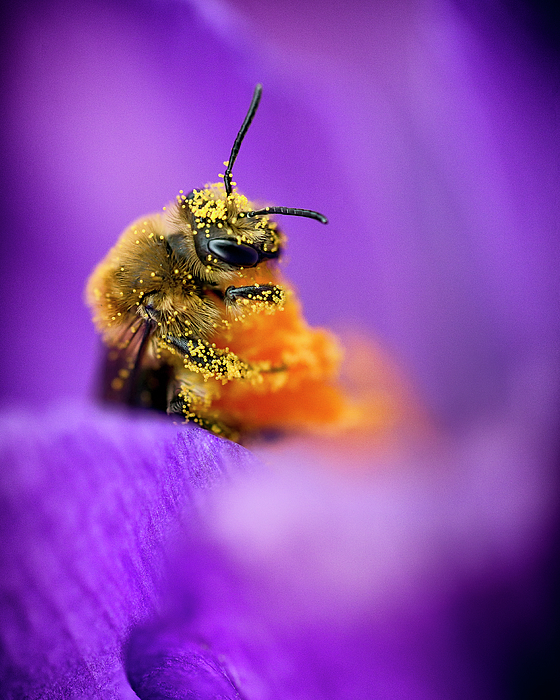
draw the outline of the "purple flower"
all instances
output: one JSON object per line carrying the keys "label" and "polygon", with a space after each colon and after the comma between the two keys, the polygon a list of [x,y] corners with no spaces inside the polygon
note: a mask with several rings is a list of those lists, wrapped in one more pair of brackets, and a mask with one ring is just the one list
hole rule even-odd
{"label": "purple flower", "polygon": [[[58,2],[29,2],[9,11],[3,68],[4,100],[4,373],[2,379],[2,482],[1,667],[2,698],[297,698],[543,698],[552,681],[554,559],[556,548],[558,353],[556,55],[519,4],[480,5],[466,1],[356,2],[344,9],[338,3],[174,2]],[[252,198],[325,212],[329,228],[291,219],[288,275],[295,281],[310,323],[363,329],[376,336],[406,370],[438,428],[434,441],[404,438],[388,453],[325,452],[305,440],[255,446],[251,452],[198,430],[154,418],[103,411],[92,406],[99,347],[82,297],[86,276],[132,219],[163,207],[178,191],[216,180],[256,82],[264,84],[263,102],[236,164],[235,179]]]}

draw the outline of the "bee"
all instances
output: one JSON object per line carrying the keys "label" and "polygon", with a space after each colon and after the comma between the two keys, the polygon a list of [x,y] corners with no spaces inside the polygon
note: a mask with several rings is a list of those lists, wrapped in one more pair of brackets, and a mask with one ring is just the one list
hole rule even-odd
{"label": "bee", "polygon": [[[322,331],[314,331],[304,323],[296,297],[282,279],[277,265],[287,240],[272,215],[304,216],[326,224],[327,218],[314,210],[282,207],[259,207],[238,192],[231,174],[241,145],[258,108],[262,92],[260,83],[255,89],[248,112],[235,139],[222,181],[180,194],[162,213],[144,217],[131,224],[90,276],[85,294],[97,327],[108,347],[103,380],[104,399],[179,414],[213,432],[237,440],[245,432],[275,425],[273,398],[283,396],[284,413],[288,417],[290,398],[297,389],[309,393],[311,384],[320,388],[339,360],[336,343]],[[285,313],[284,321],[278,324],[272,317]]]}

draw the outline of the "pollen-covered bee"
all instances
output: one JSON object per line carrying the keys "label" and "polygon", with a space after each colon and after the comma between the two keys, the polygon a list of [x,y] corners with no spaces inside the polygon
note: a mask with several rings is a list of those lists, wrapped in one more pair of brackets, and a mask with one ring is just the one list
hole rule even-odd
{"label": "pollen-covered bee", "polygon": [[340,357],[337,343],[326,331],[310,329],[304,321],[295,294],[284,283],[276,265],[287,240],[271,216],[277,214],[308,217],[325,224],[328,220],[316,211],[279,207],[259,208],[236,190],[231,172],[244,137],[257,110],[263,87],[257,85],[247,114],[233,144],[222,182],[181,194],[160,214],[150,215],[133,223],[94,271],[87,285],[87,300],[108,349],[104,381],[104,399],[181,414],[208,429],[234,439],[263,428],[284,429],[309,421],[328,421],[341,408],[333,381]]}

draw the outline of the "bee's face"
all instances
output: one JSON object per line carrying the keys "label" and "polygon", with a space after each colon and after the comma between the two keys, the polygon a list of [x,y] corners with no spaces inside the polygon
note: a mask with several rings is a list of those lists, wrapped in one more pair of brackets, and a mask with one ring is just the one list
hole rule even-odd
{"label": "bee's face", "polygon": [[226,196],[224,189],[221,185],[213,185],[197,190],[193,190],[187,195],[179,194],[177,205],[180,217],[190,225],[196,255],[204,265],[227,271],[254,267],[265,261],[278,258],[281,252],[281,235],[275,222],[270,221],[268,216],[249,217],[248,214],[253,208],[246,197],[235,192]]}

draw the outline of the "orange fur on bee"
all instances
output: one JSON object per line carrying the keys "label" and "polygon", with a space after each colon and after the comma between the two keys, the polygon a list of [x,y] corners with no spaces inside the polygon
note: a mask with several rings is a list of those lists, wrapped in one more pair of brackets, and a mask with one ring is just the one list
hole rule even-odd
{"label": "orange fur on bee", "polygon": [[[223,385],[214,379],[212,408],[228,423],[248,433],[266,429],[292,432],[309,432],[327,434],[354,433],[376,435],[391,432],[407,411],[406,401],[394,375],[387,384],[389,374],[386,365],[370,343],[366,349],[362,344],[359,359],[353,346],[349,363],[344,363],[344,351],[335,335],[321,328],[311,328],[304,319],[300,303],[293,291],[288,291],[283,309],[272,313],[251,313],[213,338],[218,346],[228,348],[252,364],[269,363],[274,371],[262,372],[259,383],[233,380]],[[362,371],[361,386],[357,386],[353,375]],[[276,277],[273,282],[286,287],[285,281]]]}
{"label": "orange fur on bee", "polygon": [[249,429],[270,428],[302,429],[345,421],[348,409],[347,402],[336,380],[342,356],[341,350],[334,336],[324,330],[310,328],[302,317],[300,305],[293,294],[289,294],[283,309],[273,314],[255,313],[248,315],[239,323],[233,322],[230,328],[214,340],[220,346],[226,346],[252,364],[270,361],[273,370],[261,374],[262,381],[255,383],[233,381],[219,387],[219,397],[213,402],[213,406],[233,424],[242,425]]}

